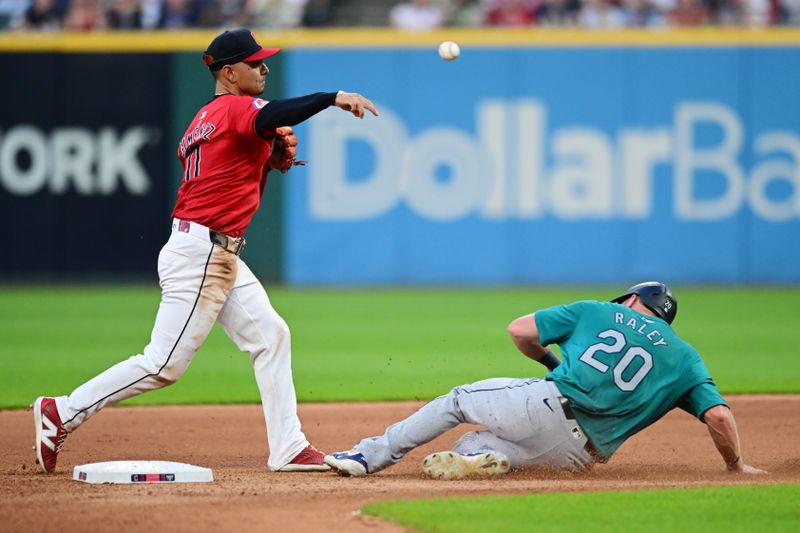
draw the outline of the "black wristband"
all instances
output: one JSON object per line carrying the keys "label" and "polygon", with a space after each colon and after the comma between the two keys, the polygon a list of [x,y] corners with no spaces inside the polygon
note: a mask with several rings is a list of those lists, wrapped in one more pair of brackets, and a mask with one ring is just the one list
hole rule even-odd
{"label": "black wristband", "polygon": [[537,361],[552,371],[559,366],[561,362],[552,350],[548,348],[547,352]]}

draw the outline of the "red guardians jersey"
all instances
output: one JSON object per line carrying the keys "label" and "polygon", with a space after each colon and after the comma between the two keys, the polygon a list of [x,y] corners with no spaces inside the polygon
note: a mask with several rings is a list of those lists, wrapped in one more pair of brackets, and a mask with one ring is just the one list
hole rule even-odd
{"label": "red guardians jersey", "polygon": [[271,150],[271,140],[264,139],[255,130],[255,117],[268,101],[248,96],[223,95],[217,97],[199,110],[180,142],[178,152],[183,168],[183,182],[178,192],[178,197],[172,216],[179,219],[196,222],[224,234],[235,237],[242,236],[258,208],[269,170],[267,163]]}

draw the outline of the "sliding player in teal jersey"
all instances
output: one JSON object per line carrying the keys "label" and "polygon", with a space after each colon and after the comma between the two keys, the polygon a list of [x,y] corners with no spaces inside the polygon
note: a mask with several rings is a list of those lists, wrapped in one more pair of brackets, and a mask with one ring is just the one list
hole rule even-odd
{"label": "sliding player in teal jersey", "polygon": [[[452,479],[477,474],[501,474],[512,468],[543,466],[558,469],[581,470],[591,468],[596,462],[606,462],[624,441],[679,406],[706,424],[710,435],[729,470],[744,473],[765,473],[743,462],[734,418],[696,350],[676,334],[671,325],[677,313],[677,301],[665,283],[645,282],[634,286],[612,302],[582,301],[538,311],[515,319],[508,328],[516,347],[524,354],[551,369],[544,379],[495,378],[453,388],[451,392],[428,403],[410,417],[389,427],[383,435],[364,439],[351,450],[326,456],[326,463],[341,474],[355,476],[377,472],[399,461],[406,453],[461,423],[483,424],[487,429],[465,433],[450,451],[433,453],[423,460],[423,471],[433,477]],[[563,354],[561,362],[547,346],[558,343]]]}

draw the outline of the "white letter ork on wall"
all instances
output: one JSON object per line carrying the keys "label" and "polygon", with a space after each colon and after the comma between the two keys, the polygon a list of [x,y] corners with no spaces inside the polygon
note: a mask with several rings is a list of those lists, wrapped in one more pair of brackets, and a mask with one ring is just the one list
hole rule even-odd
{"label": "white letter ork on wall", "polygon": [[133,195],[144,195],[150,191],[150,179],[139,157],[139,151],[147,144],[160,137],[160,132],[143,126],[131,127],[118,134],[113,128],[104,128],[99,132],[79,127],[68,127],[56,128],[49,134],[42,132],[37,126],[21,125],[12,128],[0,136],[0,184],[12,194],[22,196],[31,195],[46,189],[50,194],[59,195],[74,191],[81,195],[110,195],[123,188]]}
{"label": "white letter ork on wall", "polygon": [[[0,138],[0,181],[7,190],[13,194],[22,196],[34,194],[45,186],[48,175],[48,143],[43,133],[38,129],[32,126],[18,126],[6,132],[4,136]],[[18,157],[20,153],[26,153],[29,161],[29,166],[25,169],[20,167]]]}

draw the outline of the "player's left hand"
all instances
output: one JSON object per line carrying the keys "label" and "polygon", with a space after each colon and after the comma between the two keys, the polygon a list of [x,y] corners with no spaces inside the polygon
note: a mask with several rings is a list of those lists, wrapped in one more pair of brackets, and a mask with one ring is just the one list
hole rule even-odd
{"label": "player's left hand", "polygon": [[306,161],[296,161],[298,139],[294,134],[292,126],[279,127],[275,131],[275,137],[273,141],[272,152],[268,161],[270,168],[278,170],[282,173],[286,173],[293,165],[305,165]]}

